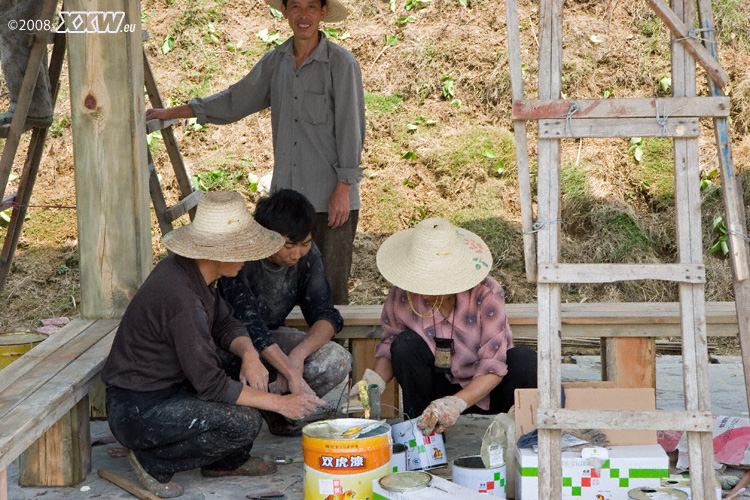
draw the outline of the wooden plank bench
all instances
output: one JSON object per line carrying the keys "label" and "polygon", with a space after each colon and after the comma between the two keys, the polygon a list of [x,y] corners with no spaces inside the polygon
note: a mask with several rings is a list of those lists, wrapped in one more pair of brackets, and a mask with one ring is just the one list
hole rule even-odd
{"label": "wooden plank bench", "polygon": [[74,485],[84,480],[91,467],[88,392],[99,380],[99,375],[110,349],[119,320],[90,320],[76,319],[71,322],[0,372],[0,500],[7,500],[7,467],[19,457],[19,484],[27,486],[55,486]]}
{"label": "wooden plank bench", "polygon": [[[635,338],[647,341],[660,337],[681,337],[679,302],[664,303],[562,303],[562,338],[598,338],[616,341]],[[344,328],[336,336],[336,340],[348,340],[353,358],[353,379],[358,381],[367,367],[372,368],[375,348],[381,336],[380,318],[383,305],[349,305],[337,306],[344,319]],[[707,333],[709,337],[736,337],[738,333],[737,317],[734,302],[712,302],[706,304]],[[506,310],[515,339],[537,339],[537,304],[506,304]],[[399,399],[398,386],[392,380],[381,398],[382,403],[397,407]],[[299,309],[295,308],[286,322],[288,326],[303,329],[307,326]],[[634,372],[634,378],[642,377],[640,372],[647,370],[655,372],[655,366],[646,366],[642,364],[626,363],[625,365]],[[396,411],[388,412],[384,407],[383,416],[396,416]],[[612,359],[614,349],[610,348],[610,365],[617,360]],[[603,352],[603,365],[606,360]]]}

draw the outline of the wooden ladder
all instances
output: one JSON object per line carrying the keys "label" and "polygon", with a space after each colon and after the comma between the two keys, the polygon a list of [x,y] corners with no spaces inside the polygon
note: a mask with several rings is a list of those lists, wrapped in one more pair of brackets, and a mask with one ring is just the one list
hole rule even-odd
{"label": "wooden ladder", "polygon": [[[147,135],[159,129],[174,171],[180,193],[180,201],[172,207],[167,206],[154,161],[150,150],[147,146],[149,177],[149,187],[154,209],[162,234],[166,234],[173,229],[172,223],[187,212],[193,218],[195,208],[202,194],[200,190],[194,190],[178,146],[173,129],[178,120],[172,120],[164,121],[156,119],[147,121],[146,126]],[[157,108],[164,107],[145,49],[143,53],[144,77],[146,90],[152,107]],[[149,40],[147,32],[143,30],[143,41]]]}
{"label": "wooden ladder", "polygon": [[[160,129],[173,168],[180,192],[180,201],[172,207],[167,206],[154,161],[148,148],[149,187],[154,209],[162,234],[172,231],[172,222],[186,213],[192,218],[202,192],[193,190],[191,181],[180,152],[172,127],[178,121],[149,120],[146,125],[147,134]],[[34,128],[19,183],[17,192],[4,196],[0,201],[0,211],[13,208],[0,257],[0,292],[6,282],[17,246],[41,160],[48,132],[48,128]],[[0,137],[7,137],[0,160],[0,181],[1,193],[5,192],[24,128],[23,127],[33,94],[38,72],[26,70],[12,124],[0,127]],[[53,51],[50,59],[49,74],[53,106],[57,99],[66,46],[65,33],[55,33],[53,39]],[[38,31],[34,38],[27,68],[39,67],[50,35],[50,31]],[[143,55],[144,77],[148,97],[153,107],[164,107],[144,49]],[[46,0],[41,19],[52,19],[58,0]],[[144,41],[148,37],[144,30]]]}
{"label": "wooden ladder", "polygon": [[[704,286],[705,272],[702,259],[698,151],[699,117],[714,118],[722,170],[728,231],[730,238],[735,285],[745,295],[736,294],[736,311],[748,309],[748,250],[740,187],[732,171],[727,126],[729,102],[720,89],[729,79],[714,58],[711,38],[705,46],[692,37],[686,27],[695,25],[695,4],[688,0],[673,0],[673,11],[661,0],[647,0],[681,42],[672,46],[672,98],[560,100],[562,68],[562,0],[541,0],[539,8],[539,100],[524,100],[522,81],[519,30],[516,0],[506,0],[514,120],[518,163],[527,276],[538,283],[539,402],[537,417],[539,432],[539,498],[562,498],[561,430],[590,428],[656,430],[681,430],[687,432],[693,499],[715,499],[712,431],[713,427],[710,403]],[[560,337],[561,331],[561,285],[569,283],[594,283],[654,279],[677,282],[679,288],[686,411],[657,411],[569,410],[561,407]],[[679,262],[674,264],[581,264],[560,262],[561,140],[566,138],[655,136],[673,138]],[[538,214],[533,224],[526,129],[526,120],[538,120]],[[695,97],[695,60],[705,68],[710,79],[711,97]],[[712,28],[710,0],[698,0],[702,26]],[[749,321],[738,316],[743,347],[747,346]]]}
{"label": "wooden ladder", "polygon": [[[12,122],[0,128],[0,137],[5,137],[6,141],[0,159],[0,212],[12,208],[10,220],[0,256],[0,291],[2,291],[9,272],[18,242],[45,146],[48,128],[33,128],[28,150],[19,181],[17,192],[5,195],[5,191],[24,130],[24,126],[36,84],[39,70],[30,71],[26,69]],[[66,39],[64,33],[55,33],[53,39],[53,50],[48,69],[53,108],[58,96],[60,75],[64,61]],[[46,50],[51,31],[42,29],[34,35],[27,68],[39,68]],[[51,20],[55,12],[58,0],[45,0],[40,19]]]}

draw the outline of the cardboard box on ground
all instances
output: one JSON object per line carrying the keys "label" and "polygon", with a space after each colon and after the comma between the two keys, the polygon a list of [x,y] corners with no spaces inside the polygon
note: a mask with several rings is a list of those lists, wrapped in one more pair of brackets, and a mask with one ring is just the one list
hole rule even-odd
{"label": "cardboard box on ground", "polygon": [[[595,459],[587,458],[591,453],[585,449],[581,451],[562,451],[563,480],[562,499],[581,500],[629,500],[628,491],[641,486],[661,487],[662,478],[669,478],[669,460],[667,454],[658,443],[656,431],[604,430],[610,446],[594,453]],[[573,409],[603,409],[654,410],[656,406],[655,389],[618,389],[611,383],[606,382],[600,383],[565,383],[565,407]],[[538,454],[531,448],[520,448],[516,450],[515,498],[521,500],[538,500]],[[522,389],[515,392],[515,412],[516,438],[536,429],[536,417],[538,394],[536,389]]]}

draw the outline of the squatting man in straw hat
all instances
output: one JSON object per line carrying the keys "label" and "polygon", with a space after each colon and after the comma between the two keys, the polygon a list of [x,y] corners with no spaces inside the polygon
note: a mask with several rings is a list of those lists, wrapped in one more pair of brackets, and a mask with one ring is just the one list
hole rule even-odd
{"label": "squatting man in straw hat", "polygon": [[275,464],[250,457],[250,450],[263,422],[260,411],[272,409],[291,419],[302,419],[326,402],[311,394],[276,395],[250,386],[258,356],[244,325],[232,316],[230,307],[219,295],[214,283],[218,278],[236,276],[245,261],[265,258],[279,250],[285,242],[279,234],[261,227],[251,216],[244,199],[238,192],[208,192],[200,200],[194,221],[165,235],[163,244],[174,253],[158,263],[135,295],[124,314],[102,374],[107,387],[107,412],[110,429],[117,440],[130,449],[128,457],[142,485],[155,495],[164,498],[180,496],[184,488],[171,480],[174,473],[200,467],[203,476],[260,475],[275,472]]}
{"label": "squatting man in straw hat", "polygon": [[293,36],[284,43],[265,54],[246,76],[225,90],[207,97],[193,99],[187,104],[165,109],[150,109],[146,111],[146,119],[168,119],[197,117],[199,123],[228,124],[270,107],[274,155],[271,191],[286,188],[301,192],[312,202],[316,212],[316,227],[314,239],[322,255],[325,272],[332,288],[334,304],[348,304],[348,281],[360,205],[359,182],[363,176],[360,164],[365,136],[365,109],[361,70],[354,56],[341,46],[329,41],[319,27],[321,22],[343,21],[349,13],[339,0],[265,0],[268,5],[282,12],[293,32]]}
{"label": "squatting man in straw hat", "polygon": [[439,218],[428,218],[413,228],[393,234],[382,245],[377,254],[377,266],[383,276],[394,285],[387,296],[381,319],[383,335],[376,349],[374,370],[367,369],[363,377],[368,384],[377,384],[382,392],[387,382],[395,376],[401,387],[405,417],[412,418],[420,417],[417,425],[425,435],[442,432],[453,425],[462,412],[489,414],[507,412],[514,403],[514,389],[536,387],[537,365],[535,352],[525,347],[515,347],[506,314],[503,288],[488,274],[493,260],[487,245],[475,234]]}

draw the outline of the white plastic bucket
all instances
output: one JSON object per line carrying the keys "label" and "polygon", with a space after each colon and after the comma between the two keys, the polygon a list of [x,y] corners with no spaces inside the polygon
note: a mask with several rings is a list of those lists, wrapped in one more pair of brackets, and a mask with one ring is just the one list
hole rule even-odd
{"label": "white plastic bucket", "polygon": [[455,483],[480,493],[486,493],[499,498],[506,498],[505,482],[506,476],[506,471],[505,464],[497,467],[486,468],[480,455],[456,458],[453,462],[452,469],[452,481]]}
{"label": "white plastic bucket", "polygon": [[393,442],[406,445],[407,470],[419,470],[437,466],[447,464],[447,460],[444,442],[441,434],[433,433],[428,436],[424,436],[421,430],[417,426],[417,419],[412,419],[393,425],[392,430]]}

